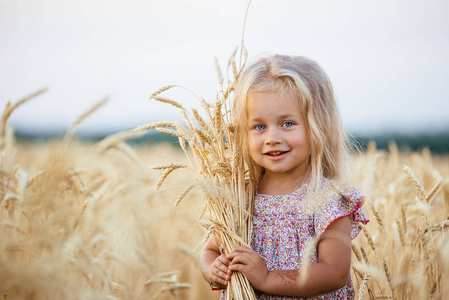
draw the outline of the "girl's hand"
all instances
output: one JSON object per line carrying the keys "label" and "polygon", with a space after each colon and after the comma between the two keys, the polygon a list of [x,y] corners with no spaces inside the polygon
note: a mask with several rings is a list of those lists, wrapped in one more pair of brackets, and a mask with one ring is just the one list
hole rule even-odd
{"label": "girl's hand", "polygon": [[231,262],[224,254],[222,254],[215,259],[211,266],[211,272],[210,281],[211,279],[213,285],[217,287],[226,288],[227,285],[231,275],[232,275],[232,271],[228,268]]}
{"label": "girl's hand", "polygon": [[253,287],[258,290],[262,290],[263,286],[264,286],[269,274],[269,271],[264,262],[262,258],[258,253],[251,249],[246,247],[237,247],[226,257],[232,261],[229,269],[233,271],[238,271],[242,273],[250,282]]}

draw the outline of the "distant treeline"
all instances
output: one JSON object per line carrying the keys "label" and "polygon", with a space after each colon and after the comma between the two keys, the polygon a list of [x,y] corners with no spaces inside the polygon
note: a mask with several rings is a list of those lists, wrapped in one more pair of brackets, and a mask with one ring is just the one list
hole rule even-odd
{"label": "distant treeline", "polygon": [[[357,145],[362,149],[366,149],[370,141],[375,142],[378,149],[388,149],[389,143],[395,142],[399,149],[413,151],[418,151],[428,147],[432,153],[449,153],[449,133],[439,133],[437,134],[417,134],[413,135],[409,134],[382,134],[358,136],[352,136],[352,138]],[[169,143],[178,144],[178,138],[170,135],[157,132],[150,132],[142,137],[127,141],[131,144]],[[27,142],[46,141],[54,139],[61,138],[62,136],[48,134],[46,135],[34,135],[18,132],[16,132],[16,138],[18,141]],[[96,142],[106,137],[106,135],[83,135],[76,137],[79,139],[88,142]]]}
{"label": "distant treeline", "polygon": [[359,136],[354,136],[353,139],[359,144],[362,149],[366,149],[370,141],[374,141],[378,149],[388,149],[390,143],[395,142],[399,149],[406,150],[419,151],[427,147],[433,153],[449,153],[449,133],[439,133],[437,134],[417,134],[413,135],[395,134],[391,134]]}

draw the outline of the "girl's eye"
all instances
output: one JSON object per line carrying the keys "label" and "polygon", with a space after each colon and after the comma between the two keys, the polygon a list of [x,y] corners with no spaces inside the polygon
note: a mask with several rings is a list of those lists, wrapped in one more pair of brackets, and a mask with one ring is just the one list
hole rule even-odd
{"label": "girl's eye", "polygon": [[259,130],[263,130],[266,129],[265,125],[262,125],[261,124],[253,126],[253,129],[261,131]]}
{"label": "girl's eye", "polygon": [[290,121],[287,121],[283,123],[282,126],[285,127],[290,127],[294,125],[294,123]]}

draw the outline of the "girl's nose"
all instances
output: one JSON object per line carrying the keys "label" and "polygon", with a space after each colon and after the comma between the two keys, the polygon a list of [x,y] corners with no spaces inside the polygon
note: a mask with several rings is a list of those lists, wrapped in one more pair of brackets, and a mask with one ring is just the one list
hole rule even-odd
{"label": "girl's nose", "polygon": [[272,144],[277,144],[281,142],[281,140],[279,132],[276,128],[269,128],[266,133],[265,144],[269,145]]}

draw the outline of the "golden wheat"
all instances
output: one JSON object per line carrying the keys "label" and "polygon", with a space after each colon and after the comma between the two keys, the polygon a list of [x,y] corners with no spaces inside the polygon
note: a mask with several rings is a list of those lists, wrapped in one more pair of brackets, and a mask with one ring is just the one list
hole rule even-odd
{"label": "golden wheat", "polygon": [[[153,93],[150,98],[164,102],[179,109],[183,123],[163,121],[140,126],[134,130],[116,133],[95,144],[85,144],[73,139],[74,128],[103,103],[103,101],[81,116],[63,140],[43,143],[17,143],[14,138],[14,129],[7,126],[8,117],[22,104],[45,91],[41,90],[13,104],[7,103],[0,124],[0,250],[0,299],[211,299],[214,295],[200,274],[201,265],[198,253],[202,241],[213,232],[219,237],[225,253],[237,245],[248,245],[251,233],[250,211],[253,187],[246,187],[243,163],[235,154],[234,131],[230,121],[228,101],[232,95],[243,62],[237,67],[234,51],[227,64],[227,81],[223,76],[217,60],[216,65],[221,90],[214,105],[199,97],[203,115],[193,108],[191,116],[181,104],[158,95],[176,86],[167,86]],[[448,294],[449,254],[449,155],[432,155],[427,148],[419,152],[399,151],[394,143],[387,150],[378,150],[372,143],[354,159],[350,181],[366,195],[365,211],[372,221],[363,227],[363,234],[353,241],[352,275],[358,299],[443,299]],[[142,136],[150,128],[178,136],[183,152],[168,145],[132,146],[125,141]],[[227,298],[244,299],[253,293],[250,284],[241,277],[233,276]],[[193,175],[193,182],[182,172],[172,172],[181,169]],[[158,191],[164,181],[169,189]],[[241,56],[247,56],[246,49],[241,48]]]}
{"label": "golden wheat", "polygon": [[[0,238],[0,299],[203,299],[208,299],[208,289],[190,288],[200,277],[194,268],[189,268],[189,258],[174,250],[183,236],[189,236],[195,241],[200,240],[204,231],[195,229],[195,223],[186,221],[199,217],[194,214],[189,216],[185,212],[164,209],[165,198],[176,192],[168,192],[162,197],[153,188],[157,177],[147,165],[169,161],[163,155],[147,156],[147,148],[138,154],[135,149],[124,143],[126,134],[106,140],[103,146],[83,144],[66,137],[65,141],[31,144],[16,144],[12,127],[6,127],[5,133],[0,138]],[[186,229],[173,231],[166,239],[156,235],[173,226]],[[166,147],[160,151],[172,158],[175,151]],[[183,241],[193,249],[196,243]],[[136,159],[141,163],[139,168],[134,167]],[[184,178],[178,177],[178,183],[184,183]]]}
{"label": "golden wheat", "polygon": [[372,221],[363,228],[364,235],[354,240],[353,251],[354,256],[353,267],[356,289],[366,286],[367,292],[361,294],[364,299],[393,298],[398,299],[443,299],[445,290],[445,280],[443,275],[448,273],[449,265],[447,261],[439,259],[438,253],[448,253],[447,241],[448,237],[446,233],[449,227],[445,224],[449,216],[449,189],[444,178],[448,178],[449,164],[447,156],[431,156],[427,149],[419,153],[399,152],[396,146],[392,144],[388,152],[377,150],[372,143],[367,152],[360,155],[355,161],[353,167],[353,181],[366,195],[366,201],[371,210],[366,212],[377,222]]}
{"label": "golden wheat", "polygon": [[[62,154],[59,141],[31,144],[15,142],[12,128],[7,127],[2,138],[2,154],[0,162],[0,187],[1,205],[0,234],[2,242],[0,246],[0,297],[7,299],[208,299],[215,297],[201,277],[198,249],[205,232],[195,221],[201,216],[201,195],[193,188],[182,202],[176,198],[192,185],[183,172],[170,174],[165,185],[176,188],[160,192],[155,189],[159,170],[152,171],[152,165],[158,165],[160,171],[170,168],[185,169],[189,163],[182,152],[166,145],[131,147],[147,170],[138,169],[125,153],[113,149],[125,140],[121,139],[104,148],[72,141]],[[427,153],[387,152],[371,147],[369,151],[358,156],[352,166],[354,181],[366,195],[366,207],[376,207],[365,211],[373,220],[364,227],[367,235],[363,234],[353,241],[353,277],[358,299],[443,299],[449,290],[445,280],[449,274],[449,240],[447,234],[449,227],[449,189],[446,182],[449,175],[449,156],[431,156]],[[430,202],[422,200],[421,190],[403,169],[404,163],[408,165],[429,196],[437,185]],[[208,223],[209,229],[222,231],[231,230],[219,223]],[[229,166],[228,162],[215,163],[215,168]],[[402,230],[403,240],[398,237]]]}
{"label": "golden wheat", "polygon": [[2,116],[0,123],[0,136],[3,136],[5,132],[6,124],[6,123],[10,116],[13,111],[26,102],[34,98],[39,95],[45,93],[47,89],[45,88],[40,90],[39,90],[25,97],[13,104],[10,102],[7,103],[6,106],[3,111]]}

